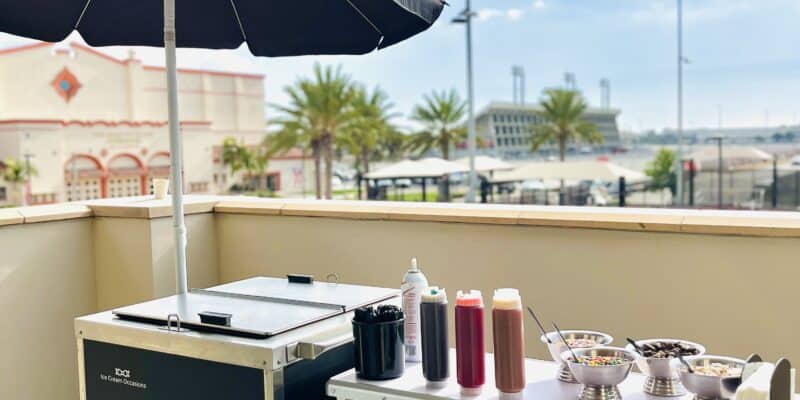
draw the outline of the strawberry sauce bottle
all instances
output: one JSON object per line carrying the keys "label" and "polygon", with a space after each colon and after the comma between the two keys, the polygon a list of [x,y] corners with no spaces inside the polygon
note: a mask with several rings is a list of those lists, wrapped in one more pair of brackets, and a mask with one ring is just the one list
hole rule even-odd
{"label": "strawberry sauce bottle", "polygon": [[475,396],[480,395],[485,379],[484,318],[484,310],[481,292],[476,290],[466,292],[458,291],[455,310],[456,351],[457,357],[457,380],[461,388],[462,395]]}

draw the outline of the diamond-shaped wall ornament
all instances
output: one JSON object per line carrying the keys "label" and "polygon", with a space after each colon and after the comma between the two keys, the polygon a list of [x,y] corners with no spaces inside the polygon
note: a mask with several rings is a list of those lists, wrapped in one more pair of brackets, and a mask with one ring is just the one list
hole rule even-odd
{"label": "diamond-shaped wall ornament", "polygon": [[51,83],[51,85],[59,95],[68,103],[77,93],[82,86],[81,84],[75,76],[69,69],[65,67],[58,73]]}

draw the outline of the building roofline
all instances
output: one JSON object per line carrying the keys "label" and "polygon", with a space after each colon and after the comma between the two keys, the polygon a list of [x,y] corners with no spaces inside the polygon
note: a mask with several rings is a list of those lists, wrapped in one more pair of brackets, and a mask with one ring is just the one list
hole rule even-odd
{"label": "building roofline", "polygon": [[[480,117],[488,113],[492,108],[501,108],[521,110],[532,111],[540,111],[543,109],[536,103],[526,103],[522,105],[510,102],[498,101],[490,101],[487,105],[480,109],[476,114],[476,118]],[[613,108],[605,109],[594,107],[589,107],[585,110],[587,114],[613,114],[618,117],[622,110]]]}
{"label": "building roofline", "polygon": [[[205,69],[177,68],[178,72],[192,74],[202,74],[215,76],[238,77],[248,79],[264,79],[266,74],[221,71]],[[73,49],[84,51],[119,65],[126,65],[133,61],[139,61],[130,59],[122,60],[91,47],[77,42],[70,42],[69,47]],[[53,46],[53,43],[45,42],[39,42],[35,43],[3,49],[0,49],[0,55],[4,55],[24,51],[31,50],[43,47]],[[142,65],[143,70],[156,70],[163,71],[166,67],[160,66]]]}
{"label": "building roofline", "polygon": [[[159,127],[167,125],[167,121],[135,121],[121,120],[117,121],[103,120],[73,120],[51,119],[11,119],[7,120],[0,120],[0,125],[50,125],[55,124],[63,126],[77,125],[85,127],[100,126],[112,127],[121,126],[138,127],[142,126]],[[211,126],[211,121],[192,121],[188,120],[179,122],[181,126]]]}
{"label": "building roofline", "polygon": [[13,47],[2,49],[0,49],[0,55],[4,55],[17,52],[31,50],[42,47],[45,47],[51,45],[51,43],[45,42],[39,42],[30,44]]}

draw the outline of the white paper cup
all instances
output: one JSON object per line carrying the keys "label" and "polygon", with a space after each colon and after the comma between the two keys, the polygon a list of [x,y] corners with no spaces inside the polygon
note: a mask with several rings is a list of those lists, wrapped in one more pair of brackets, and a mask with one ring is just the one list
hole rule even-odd
{"label": "white paper cup", "polygon": [[155,199],[162,199],[166,197],[168,192],[169,180],[167,179],[161,179],[155,178],[157,179],[153,179],[153,190]]}

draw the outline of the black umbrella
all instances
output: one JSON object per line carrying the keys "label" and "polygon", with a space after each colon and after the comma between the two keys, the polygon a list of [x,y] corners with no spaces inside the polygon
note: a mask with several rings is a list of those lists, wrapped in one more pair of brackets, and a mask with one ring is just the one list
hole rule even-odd
{"label": "black umbrella", "polygon": [[166,55],[171,161],[172,200],[175,234],[178,292],[185,293],[187,289],[185,257],[186,233],[183,215],[181,149],[179,137],[175,47],[234,49],[246,42],[253,55],[269,57],[320,54],[362,54],[392,45],[424,31],[434,23],[442,11],[445,0],[0,0],[0,31],[20,36],[51,42],[61,41],[76,29],[88,44],[94,46],[129,45],[164,47]]}

